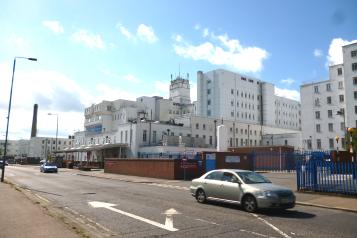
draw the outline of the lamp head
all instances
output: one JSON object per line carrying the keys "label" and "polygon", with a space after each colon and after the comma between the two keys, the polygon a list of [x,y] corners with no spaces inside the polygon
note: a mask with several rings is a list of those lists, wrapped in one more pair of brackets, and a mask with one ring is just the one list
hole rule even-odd
{"label": "lamp head", "polygon": [[26,58],[29,60],[33,61],[37,61],[37,58]]}
{"label": "lamp head", "polygon": [[351,135],[353,133],[354,129],[355,128],[350,127],[349,129],[348,127],[348,131]]}

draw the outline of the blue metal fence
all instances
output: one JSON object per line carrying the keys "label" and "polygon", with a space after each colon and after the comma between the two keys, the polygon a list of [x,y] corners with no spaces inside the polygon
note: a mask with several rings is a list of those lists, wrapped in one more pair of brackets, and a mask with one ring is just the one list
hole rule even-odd
{"label": "blue metal fence", "polygon": [[322,192],[341,193],[341,194],[356,195],[357,193],[357,162],[334,162],[330,160],[323,160],[314,158],[310,159],[303,159],[296,161],[296,165],[297,185],[298,190],[302,190]]}

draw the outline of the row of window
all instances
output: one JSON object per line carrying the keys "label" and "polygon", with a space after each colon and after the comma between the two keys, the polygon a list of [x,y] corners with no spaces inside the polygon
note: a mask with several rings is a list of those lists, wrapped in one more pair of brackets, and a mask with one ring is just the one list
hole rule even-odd
{"label": "row of window", "polygon": [[[59,145],[61,145],[61,140],[58,140],[57,143]],[[51,143],[55,145],[56,143],[56,141],[54,140],[51,141],[53,142]],[[42,144],[45,144],[46,142],[46,140],[42,140]],[[67,141],[63,141],[63,145],[66,145],[67,143]],[[50,140],[47,140],[47,144],[50,144],[51,142]],[[71,145],[71,141],[68,141],[68,145]]]}
{"label": "row of window", "polygon": [[[326,86],[326,91],[330,91],[332,90],[331,85],[331,83],[328,83],[324,86]],[[343,81],[339,81],[338,84],[338,89],[343,89]],[[319,93],[319,86],[317,85],[314,86],[314,91],[315,93]]]}
{"label": "row of window", "polygon": [[[335,143],[334,145],[335,141],[333,138],[329,138],[329,147],[330,149],[334,149]],[[316,145],[317,149],[321,149],[322,147],[321,139],[316,139]],[[345,148],[345,138],[341,138],[341,142],[342,148]],[[308,149],[312,149],[312,146],[311,141],[308,141]]]}
{"label": "row of window", "polygon": [[[326,103],[328,104],[332,104],[332,98],[333,97],[329,96],[327,97],[326,98]],[[315,101],[315,106],[321,106],[320,102],[320,98],[316,98]],[[344,102],[344,95],[340,94],[342,95],[339,95],[339,102],[342,103]],[[357,96],[357,92],[355,92],[355,99]]]}
{"label": "row of window", "polygon": [[284,103],[278,102],[280,101],[276,101],[274,102],[276,106],[280,107],[281,106],[286,108],[293,109],[297,110],[298,108],[298,106],[297,105],[293,105],[286,103],[282,102]]}
{"label": "row of window", "polygon": [[[334,132],[334,130],[333,123],[328,123],[327,126],[329,132]],[[321,124],[316,124],[316,132],[321,133]],[[341,122],[340,125],[340,130],[343,131],[345,130],[345,126],[344,122]]]}

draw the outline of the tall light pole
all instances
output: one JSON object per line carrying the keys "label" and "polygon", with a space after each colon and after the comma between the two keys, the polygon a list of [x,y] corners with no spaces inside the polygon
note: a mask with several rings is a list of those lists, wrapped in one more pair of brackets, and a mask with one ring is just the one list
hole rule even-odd
{"label": "tall light pole", "polygon": [[56,123],[57,121],[56,126],[56,143],[55,141],[56,145],[55,150],[55,155],[57,152],[57,148],[58,134],[58,114],[50,113],[47,114],[51,116],[56,116],[56,120],[57,118]]}
{"label": "tall light pole", "polygon": [[37,59],[35,58],[19,57],[15,57],[14,60],[13,65],[13,69],[11,85],[10,92],[10,96],[8,110],[7,123],[5,139],[4,150],[3,162],[2,167],[1,182],[3,182],[4,181],[5,165],[7,153],[7,149],[8,133],[9,124],[11,108],[12,99],[12,95],[14,78],[15,71],[16,65],[16,59],[25,59],[33,61],[37,61]]}

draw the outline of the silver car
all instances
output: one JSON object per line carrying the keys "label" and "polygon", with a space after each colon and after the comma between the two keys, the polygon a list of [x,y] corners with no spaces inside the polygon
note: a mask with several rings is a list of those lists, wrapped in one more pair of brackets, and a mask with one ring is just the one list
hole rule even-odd
{"label": "silver car", "polygon": [[288,188],[272,184],[268,179],[257,173],[246,170],[239,170],[223,169],[221,170],[215,170],[208,172],[199,178],[193,180],[190,189],[192,196],[194,196],[199,203],[204,203],[207,199],[225,202],[231,202],[241,204],[246,212],[253,212],[260,208],[284,208],[282,209],[293,208],[295,205],[295,194]]}

